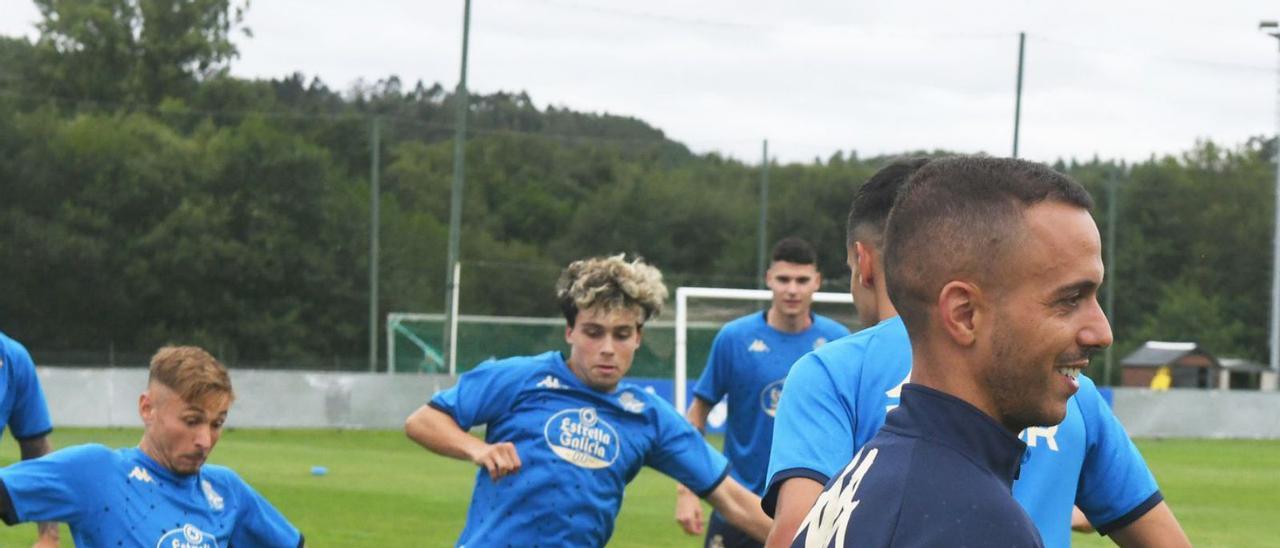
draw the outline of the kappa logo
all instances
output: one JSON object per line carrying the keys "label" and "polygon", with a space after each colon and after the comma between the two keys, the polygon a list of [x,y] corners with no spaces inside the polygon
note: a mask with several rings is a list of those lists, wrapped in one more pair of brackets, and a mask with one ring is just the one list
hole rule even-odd
{"label": "kappa logo", "polygon": [[645,407],[645,403],[634,395],[631,391],[625,391],[619,397],[618,402],[623,408],[625,410],[632,413],[641,413]]}
{"label": "kappa logo", "polygon": [[222,497],[215,491],[210,483],[206,480],[202,480],[201,484],[202,490],[211,507],[216,511],[221,512],[224,507],[224,502]]}
{"label": "kappa logo", "polygon": [[814,342],[812,346],[812,350],[816,350],[827,343],[829,341],[824,337],[818,337]]}
{"label": "kappa logo", "polygon": [[873,465],[878,454],[878,449],[872,449],[868,452],[859,451],[837,479],[819,497],[802,524],[800,534],[804,535],[806,548],[815,548],[829,546],[846,546],[846,537],[851,515],[861,502],[856,496],[861,483]]}
{"label": "kappa logo", "polygon": [[135,466],[127,477],[133,479],[146,483],[153,483],[153,480],[146,470],[139,466]]}
{"label": "kappa logo", "polygon": [[577,466],[592,469],[606,468],[616,461],[620,453],[620,444],[617,431],[599,416],[597,410],[592,407],[566,409],[551,416],[544,428],[544,436],[549,446],[557,456]]}
{"label": "kappa logo", "polygon": [[755,339],[748,348],[748,351],[760,353],[764,352],[768,352],[771,350],[769,348],[762,339]]}
{"label": "kappa logo", "polygon": [[180,528],[167,531],[157,543],[156,548],[220,548],[216,537],[203,531],[191,524],[187,524]]}
{"label": "kappa logo", "polygon": [[537,387],[551,389],[563,389],[565,388],[557,377],[548,374],[545,378],[536,384]]}
{"label": "kappa logo", "polygon": [[764,413],[771,417],[775,417],[782,392],[784,382],[785,378],[773,382],[768,385],[761,391],[760,398],[761,406]]}

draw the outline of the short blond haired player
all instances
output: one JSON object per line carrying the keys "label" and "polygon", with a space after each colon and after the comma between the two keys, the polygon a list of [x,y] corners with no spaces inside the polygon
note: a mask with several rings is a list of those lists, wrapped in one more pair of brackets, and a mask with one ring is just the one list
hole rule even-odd
{"label": "short blond haired player", "polygon": [[209,547],[232,546],[301,547],[304,543],[302,534],[262,497],[229,468],[205,463],[218,441],[235,395],[226,368],[205,350],[189,346],[162,347],[151,359],[148,385],[139,398],[139,413],[145,429],[138,447],[115,450],[96,444],[68,447],[37,459],[20,462],[0,470],[0,515],[7,524],[31,521],[55,521],[68,523],[76,546],[166,546]]}

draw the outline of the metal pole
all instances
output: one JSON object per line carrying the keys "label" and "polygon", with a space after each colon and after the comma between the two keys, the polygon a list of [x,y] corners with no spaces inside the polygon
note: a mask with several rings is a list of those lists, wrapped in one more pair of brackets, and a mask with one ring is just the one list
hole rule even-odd
{"label": "metal pole", "polygon": [[[1116,189],[1118,177],[1115,170],[1108,170],[1108,209],[1107,213],[1108,223],[1105,266],[1108,274],[1107,276],[1105,302],[1107,319],[1114,328],[1115,322],[1114,301],[1115,289],[1118,279],[1118,270],[1116,265],[1115,240],[1117,229],[1117,193]],[[1105,351],[1104,379],[1103,384],[1108,386],[1112,385],[1113,351],[1114,345],[1109,345]]]}
{"label": "metal pole", "polygon": [[1013,140],[1013,148],[1012,157],[1018,159],[1020,118],[1022,90],[1024,62],[1025,40],[1025,32],[1019,32],[1019,46],[1016,89],[1014,129]]}
{"label": "metal pole", "polygon": [[370,230],[370,259],[369,302],[369,372],[376,372],[377,368],[378,338],[378,291],[379,269],[379,242],[380,218],[379,214],[380,200],[380,181],[379,177],[380,161],[380,119],[375,116],[372,121],[371,154],[370,208],[371,215]]}
{"label": "metal pole", "polygon": [[[1280,55],[1277,59],[1277,101],[1276,110],[1277,132],[1274,144],[1276,168],[1276,203],[1273,239],[1273,276],[1270,339],[1270,367],[1274,373],[1280,374]],[[1270,34],[1277,39],[1280,46],[1280,32]]]}
{"label": "metal pole", "polygon": [[759,200],[760,206],[758,233],[757,266],[757,288],[763,290],[766,266],[767,232],[768,200],[768,179],[769,167],[768,142],[766,138],[763,142],[762,154],[760,196]]}
{"label": "metal pole", "polygon": [[[454,336],[452,325],[454,285],[458,282],[455,278],[455,266],[459,261],[460,224],[461,220],[465,164],[465,147],[467,120],[469,108],[469,97],[466,84],[467,74],[467,61],[469,41],[470,0],[464,0],[464,21],[460,78],[455,97],[457,104],[453,181],[451,191],[450,219],[447,261],[445,267],[447,275],[445,297],[445,305],[446,315],[442,345],[447,351]],[[452,361],[452,354],[445,358]]]}

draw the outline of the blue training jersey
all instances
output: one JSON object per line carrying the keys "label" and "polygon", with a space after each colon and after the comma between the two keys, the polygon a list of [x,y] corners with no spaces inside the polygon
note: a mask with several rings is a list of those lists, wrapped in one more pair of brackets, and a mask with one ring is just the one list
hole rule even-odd
{"label": "blue training jersey", "polygon": [[8,497],[10,511],[3,516],[6,523],[53,521],[68,523],[76,546],[221,548],[247,546],[292,548],[302,545],[302,535],[280,513],[230,469],[207,463],[194,475],[176,475],[136,448],[113,450],[98,444],[68,447],[37,459],[22,461],[0,470],[0,496]]}
{"label": "blue training jersey", "polygon": [[0,432],[6,424],[12,434],[18,441],[42,437],[51,432],[52,424],[47,406],[31,356],[23,345],[0,332]]}
{"label": "blue training jersey", "polygon": [[785,333],[768,325],[766,311],[741,317],[723,326],[714,340],[706,367],[692,393],[712,406],[727,396],[728,415],[723,451],[731,464],[731,474],[740,483],[759,496],[764,492],[776,411],[787,374],[796,360],[826,343],[840,338],[850,333],[844,326],[829,318],[813,313],[810,328],[798,333]]}
{"label": "blue training jersey", "polygon": [[902,407],[889,414],[883,428],[826,487],[804,521],[792,546],[840,548],[876,546],[1043,547],[1041,537],[1025,511],[1009,493],[1027,445],[980,410],[954,396],[911,383],[902,390]]}
{"label": "blue training jersey", "polygon": [[472,499],[458,546],[603,546],[610,538],[627,483],[646,465],[665,473],[705,498],[728,475],[728,463],[668,402],[630,383],[622,382],[610,393],[599,392],[582,383],[569,368],[561,354],[555,351],[529,357],[517,357],[483,363],[460,377],[456,386],[433,397],[428,405],[452,416],[463,430],[486,424],[485,440],[489,443],[512,442],[523,465],[519,471],[493,482],[484,468],[477,469]]}
{"label": "blue training jersey", "polygon": [[[879,431],[887,412],[897,406],[903,384],[909,381],[911,362],[910,340],[901,319],[896,317],[829,344],[797,361],[787,380],[790,385],[807,387],[780,401],[769,471],[769,486],[763,501],[766,511],[772,515],[780,483],[791,477],[806,477],[825,484]],[[1072,504],[1078,506],[1102,534],[1129,524],[1164,499],[1142,457],[1090,379],[1081,374],[1079,392],[1068,401],[1066,419],[1055,427],[1031,427],[1019,435],[1028,445],[1027,461],[1014,485],[1014,495],[1036,524],[1047,547],[1069,547]]]}

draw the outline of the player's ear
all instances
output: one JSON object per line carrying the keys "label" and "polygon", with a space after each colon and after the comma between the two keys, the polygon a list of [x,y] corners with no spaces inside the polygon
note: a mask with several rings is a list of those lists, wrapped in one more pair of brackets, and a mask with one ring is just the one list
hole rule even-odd
{"label": "player's ear", "polygon": [[139,398],[139,415],[145,425],[151,422],[155,409],[154,402],[150,396],[148,391],[144,391]]}
{"label": "player's ear", "polygon": [[962,281],[954,280],[945,284],[939,294],[937,308],[944,332],[957,344],[968,347],[974,344],[977,339],[977,330],[981,305],[981,290],[973,284]]}
{"label": "player's ear", "polygon": [[573,327],[568,325],[566,325],[565,330],[565,340],[566,342],[571,344],[572,342],[570,339],[572,333]]}
{"label": "player's ear", "polygon": [[857,259],[857,272],[853,274],[857,276],[857,283],[862,286],[868,288],[874,288],[876,274],[874,268],[875,257],[873,248],[859,241],[854,243]]}

